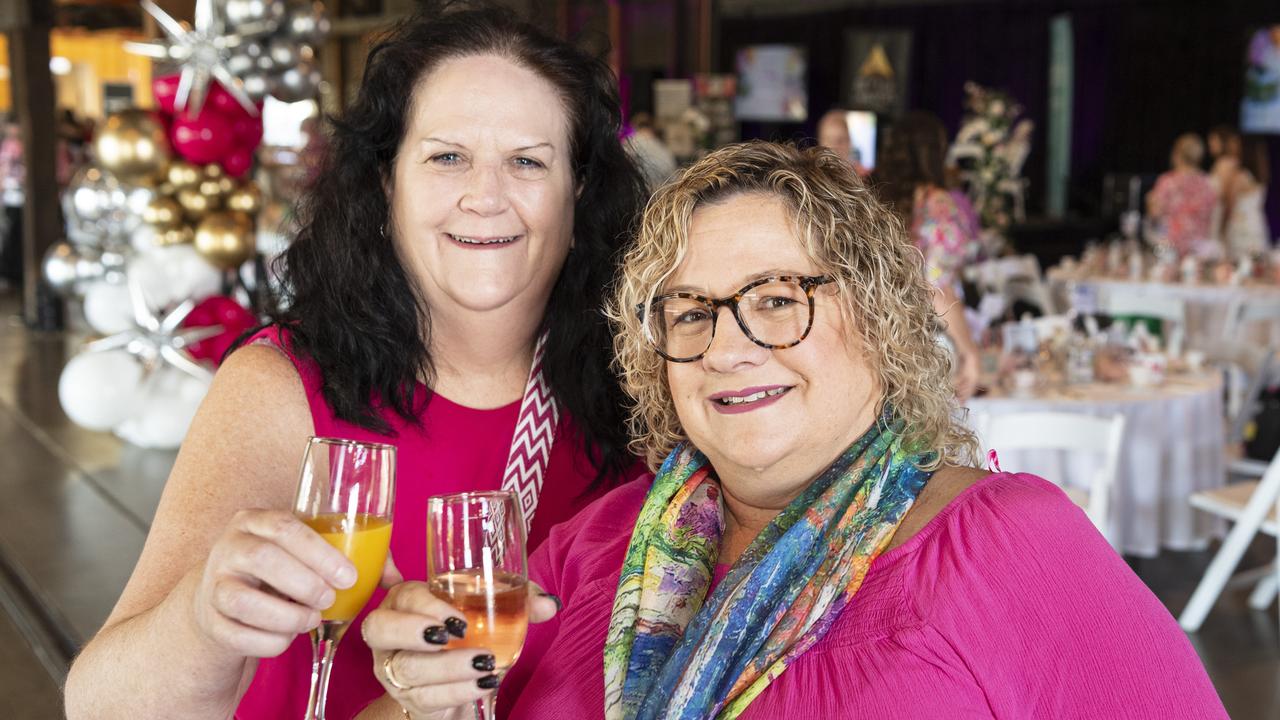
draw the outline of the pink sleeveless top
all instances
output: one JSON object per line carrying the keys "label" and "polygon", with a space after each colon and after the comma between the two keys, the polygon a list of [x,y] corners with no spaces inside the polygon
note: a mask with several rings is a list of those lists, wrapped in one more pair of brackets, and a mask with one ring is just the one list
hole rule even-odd
{"label": "pink sleeveless top", "polygon": [[[271,327],[251,337],[250,343],[266,342],[285,351],[298,370],[309,401],[315,435],[388,443],[397,446],[397,481],[391,545],[392,557],[406,580],[425,580],[426,499],[431,495],[500,488],[519,409],[519,402],[486,411],[463,407],[439,395],[431,396],[421,416],[421,427],[410,424],[389,409],[378,409],[395,434],[385,436],[335,418],[321,393],[322,377],[314,361],[291,352],[287,330]],[[605,491],[583,496],[596,471],[583,451],[576,426],[566,413],[562,413],[528,543],[530,554],[547,536],[553,526],[569,518]],[[308,696],[311,661],[310,640],[301,634],[282,656],[262,660],[234,716],[239,720],[276,720],[303,717]],[[326,709],[329,720],[349,720],[384,693],[374,676],[371,650],[364,644],[359,626],[368,611],[380,603],[385,593],[379,589],[344,637],[336,651]],[[626,474],[627,479],[642,475],[644,468],[638,464]]]}

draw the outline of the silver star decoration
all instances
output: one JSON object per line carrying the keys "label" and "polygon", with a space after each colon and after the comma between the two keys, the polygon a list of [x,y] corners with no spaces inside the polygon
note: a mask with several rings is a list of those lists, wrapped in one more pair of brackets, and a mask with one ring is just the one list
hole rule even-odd
{"label": "silver star decoration", "polygon": [[88,353],[101,352],[122,348],[142,362],[144,382],[163,366],[168,365],[207,384],[212,381],[213,373],[197,362],[186,349],[193,344],[224,332],[220,325],[182,329],[180,324],[195,307],[195,301],[189,298],[163,315],[152,309],[139,283],[131,280],[128,284],[134,315],[135,327],[87,344],[83,351]]}
{"label": "silver star decoration", "polygon": [[181,76],[174,104],[177,111],[186,111],[189,117],[196,117],[203,106],[211,79],[217,79],[248,113],[255,118],[258,114],[258,109],[244,89],[239,79],[226,67],[230,49],[238,46],[245,37],[273,29],[264,24],[261,28],[253,26],[240,28],[240,33],[224,34],[224,24],[218,14],[216,0],[195,0],[194,30],[177,21],[150,0],[140,0],[142,6],[157,22],[169,39],[163,40],[125,43],[126,51],[158,59],[174,60],[182,64]]}

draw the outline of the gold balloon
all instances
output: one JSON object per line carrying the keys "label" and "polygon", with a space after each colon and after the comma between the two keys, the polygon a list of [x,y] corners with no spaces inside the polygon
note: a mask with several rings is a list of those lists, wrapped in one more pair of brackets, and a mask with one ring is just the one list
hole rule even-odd
{"label": "gold balloon", "polygon": [[220,165],[211,162],[210,164],[203,166],[203,171],[206,178],[213,179],[217,179],[223,177],[224,173]]}
{"label": "gold balloon", "polygon": [[160,196],[172,196],[176,194],[177,188],[171,183],[167,181],[162,182],[156,186],[156,193]]}
{"label": "gold balloon", "polygon": [[221,194],[225,196],[235,191],[238,186],[237,182],[232,178],[225,175],[217,179],[221,192]]}
{"label": "gold balloon", "polygon": [[154,245],[162,247],[183,244],[188,244],[192,242],[194,238],[194,232],[190,226],[182,225],[157,232],[154,237]]}
{"label": "gold balloon", "polygon": [[207,261],[214,266],[224,270],[234,269],[254,256],[256,249],[256,238],[252,221],[245,214],[234,212],[212,212],[200,222],[195,232],[194,245],[196,251]]}
{"label": "gold balloon", "polygon": [[187,218],[193,220],[199,220],[209,213],[218,209],[219,197],[205,195],[197,189],[187,188],[177,191],[177,201],[182,207]]}
{"label": "gold balloon", "polygon": [[94,146],[98,164],[126,182],[146,184],[157,179],[163,174],[170,157],[170,150],[163,126],[148,112],[136,109],[130,109],[110,115],[95,137]]}
{"label": "gold balloon", "polygon": [[169,166],[167,174],[167,181],[177,190],[193,187],[199,183],[202,178],[201,170],[196,166],[183,160],[174,160]]}
{"label": "gold balloon", "polygon": [[197,187],[198,192],[212,199],[216,205],[221,205],[223,197],[226,194],[219,179],[205,179],[200,182]]}
{"label": "gold balloon", "polygon": [[253,184],[247,184],[237,189],[226,197],[225,202],[227,209],[246,213],[252,215],[258,213],[262,206],[262,196],[257,186]]}
{"label": "gold balloon", "polygon": [[143,211],[142,216],[143,221],[161,231],[168,230],[177,226],[182,222],[183,208],[173,199],[166,197],[154,197]]}

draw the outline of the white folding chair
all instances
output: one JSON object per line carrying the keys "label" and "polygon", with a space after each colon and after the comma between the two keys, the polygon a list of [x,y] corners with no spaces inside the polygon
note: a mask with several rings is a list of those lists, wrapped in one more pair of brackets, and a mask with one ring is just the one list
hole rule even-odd
{"label": "white folding chair", "polygon": [[1180,299],[1166,295],[1158,290],[1152,290],[1137,284],[1117,283],[1107,289],[1101,309],[1109,315],[1139,315],[1157,318],[1168,323],[1176,323],[1180,325],[1185,323],[1185,303]]}
{"label": "white folding chair", "polygon": [[1085,511],[1089,518],[1108,541],[1114,544],[1109,515],[1112,490],[1115,484],[1124,433],[1125,417],[1120,414],[1104,417],[1062,412],[1019,412],[1004,414],[982,414],[977,417],[974,426],[983,445],[999,452],[1009,450],[1057,450],[1097,453],[1102,461],[1092,479],[1087,493],[1074,488],[1063,487],[1068,497]]}
{"label": "white folding chair", "polygon": [[1153,289],[1137,284],[1117,284],[1108,288],[1100,308],[1105,313],[1112,316],[1142,316],[1155,318],[1161,321],[1166,348],[1175,353],[1181,353],[1182,338],[1185,334],[1186,320],[1186,309],[1185,302],[1179,298],[1171,297],[1157,289]]}
{"label": "white folding chair", "polygon": [[1044,314],[1052,314],[1058,310],[1044,282],[1038,259],[1033,254],[996,258],[971,265],[964,270],[965,278],[981,287],[983,292],[997,292],[1005,298],[1006,307],[1011,305],[1015,299],[1027,300],[1039,306]]}
{"label": "white folding chair", "polygon": [[[1203,511],[1231,520],[1235,523],[1208,567],[1179,618],[1179,623],[1186,632],[1197,632],[1230,579],[1240,560],[1258,532],[1276,536],[1278,553],[1280,546],[1280,452],[1269,464],[1252,461],[1241,462],[1265,467],[1260,480],[1232,483],[1221,488],[1195,493],[1190,498],[1191,505]],[[1250,606],[1264,611],[1276,597],[1280,582],[1280,559],[1278,559],[1256,585],[1249,599]],[[1255,579],[1255,574],[1240,579],[1247,581]]]}
{"label": "white folding chair", "polygon": [[1249,343],[1245,336],[1251,326],[1268,323],[1280,325],[1280,302],[1247,302],[1245,298],[1236,298],[1229,307],[1218,351],[1228,350],[1227,356],[1217,358],[1228,377],[1227,407],[1228,427],[1228,443],[1243,442],[1245,427],[1255,412],[1258,399],[1275,369],[1276,348]]}

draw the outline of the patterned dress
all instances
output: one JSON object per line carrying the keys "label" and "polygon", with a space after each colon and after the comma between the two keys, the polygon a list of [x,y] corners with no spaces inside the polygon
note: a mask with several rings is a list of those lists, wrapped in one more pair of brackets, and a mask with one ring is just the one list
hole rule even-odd
{"label": "patterned dress", "polygon": [[976,214],[968,200],[963,194],[930,187],[914,205],[911,232],[916,243],[924,255],[927,278],[935,285],[957,285],[960,273],[966,263],[974,259],[978,253],[980,231]]}
{"label": "patterned dress", "polygon": [[1204,173],[1193,170],[1170,170],[1158,178],[1150,196],[1157,209],[1154,214],[1163,224],[1166,241],[1181,255],[1191,253],[1213,237],[1212,221],[1217,197],[1214,187]]}

